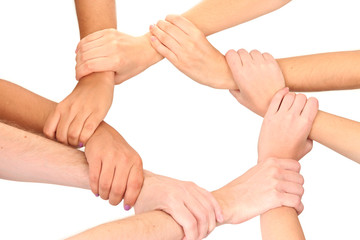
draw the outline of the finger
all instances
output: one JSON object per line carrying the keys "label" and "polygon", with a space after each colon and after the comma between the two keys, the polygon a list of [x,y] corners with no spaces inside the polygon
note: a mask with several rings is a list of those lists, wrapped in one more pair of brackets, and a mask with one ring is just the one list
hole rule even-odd
{"label": "finger", "polygon": [[176,206],[168,212],[181,227],[183,228],[186,240],[187,239],[198,239],[199,234],[196,220],[192,213],[189,210],[184,204],[179,204]]}
{"label": "finger", "polygon": [[68,145],[68,131],[70,124],[74,118],[75,116],[75,114],[70,111],[65,115],[63,113],[60,118],[56,133],[56,140],[64,144]]}
{"label": "finger", "polygon": [[307,97],[303,94],[296,94],[293,104],[291,107],[290,111],[297,115],[300,115],[307,101]]}
{"label": "finger", "polygon": [[109,57],[100,57],[98,58],[92,59],[76,65],[76,79],[78,80],[87,75],[96,72],[115,71],[113,72],[117,71],[116,67],[116,63]]}
{"label": "finger", "polygon": [[252,50],[250,53],[250,55],[254,62],[256,62],[260,63],[265,61],[264,57],[263,56],[258,50]]}
{"label": "finger", "polygon": [[226,53],[225,57],[228,65],[232,73],[234,80],[239,87],[240,88],[242,84],[243,74],[242,75],[243,67],[242,69],[243,65],[241,59],[239,55],[236,51],[232,50],[230,50]]}
{"label": "finger", "polygon": [[77,52],[76,52],[77,54],[82,53],[84,53],[90,50],[98,47],[102,47],[103,46],[109,42],[109,40],[104,37],[102,37],[93,41],[87,42],[80,45],[80,47],[78,44]]}
{"label": "finger", "polygon": [[301,168],[301,166],[299,162],[293,159],[276,159],[276,164],[282,168],[282,169],[287,170],[294,171],[298,173],[300,172]]}
{"label": "finger", "polygon": [[216,219],[215,210],[211,202],[210,203],[209,195],[205,193],[208,191],[200,188],[195,188],[194,190],[195,192],[193,196],[201,203],[204,208],[206,212],[202,213],[207,215],[207,224],[202,227],[204,227],[204,231],[202,232],[206,235],[200,235],[201,238],[205,238],[207,235],[211,233],[216,226]]}
{"label": "finger", "polygon": [[244,102],[240,91],[238,90],[229,90],[229,91],[236,99],[240,104],[244,104],[242,103]]}
{"label": "finger", "polygon": [[244,49],[239,49],[238,52],[237,52],[241,59],[243,66],[248,66],[248,65],[253,63],[253,60],[249,53]]}
{"label": "finger", "polygon": [[282,101],[282,102],[279,108],[279,112],[287,112],[291,107],[295,99],[295,93],[291,92],[287,93],[289,94],[286,94]]}
{"label": "finger", "polygon": [[267,61],[272,62],[276,62],[276,61],[272,55],[266,52],[262,54],[264,59]]}
{"label": "finger", "polygon": [[198,234],[198,238],[202,239],[203,238],[207,235],[209,223],[209,219],[208,218],[206,209],[202,203],[197,199],[202,196],[196,195],[196,197],[192,196],[189,197],[185,203],[185,206],[188,208],[195,218],[197,222]]}
{"label": "finger", "polygon": [[[215,217],[217,222],[222,223],[224,220],[222,210],[219,204],[213,195],[209,192],[205,190],[200,188],[204,197],[207,201],[209,201],[213,211],[214,211]],[[216,222],[214,227],[215,228],[216,226]],[[213,229],[210,231],[211,232]]]}
{"label": "finger", "polygon": [[87,156],[87,160],[89,163],[89,172],[90,186],[92,191],[97,198],[99,195],[99,182],[102,165],[101,159],[100,158],[98,159],[90,157]]}
{"label": "finger", "polygon": [[286,193],[281,193],[282,198],[281,201],[281,205],[284,206],[295,208],[296,211],[302,211],[301,208],[301,198],[297,195]]}
{"label": "finger", "polygon": [[75,52],[77,53],[81,47],[87,43],[97,40],[101,38],[105,35],[108,30],[109,29],[103,29],[105,30],[101,30],[88,35],[86,37],[82,38],[78,44]]}
{"label": "finger", "polygon": [[60,118],[60,113],[57,111],[55,111],[51,114],[50,114],[45,123],[43,131],[46,137],[47,137],[54,140],[56,136],[56,131]]}
{"label": "finger", "polygon": [[150,28],[150,32],[166,47],[176,55],[177,55],[182,52],[180,51],[182,50],[180,45],[175,39],[155,25],[151,25]]}
{"label": "finger", "polygon": [[101,170],[99,181],[99,194],[102,199],[107,200],[109,199],[110,189],[111,188],[114,177],[115,170],[115,166],[106,162],[107,161],[102,161],[102,165]]}
{"label": "finger", "polygon": [[308,153],[312,150],[313,146],[313,140],[309,139],[306,140],[305,148],[305,152]]}
{"label": "finger", "polygon": [[318,106],[319,108],[318,100],[316,98],[310,97],[307,101],[303,110],[301,114],[302,117],[306,117],[308,119],[312,122],[313,122],[318,112]]}
{"label": "finger", "polygon": [[[111,185],[109,197],[109,203],[115,206],[119,204],[122,200],[125,192],[126,186],[126,184],[128,180],[129,169],[122,166],[116,166],[115,171],[114,177]],[[131,208],[127,209],[128,210]]]}
{"label": "finger", "polygon": [[301,203],[297,206],[299,207],[296,207],[296,210],[299,216],[303,211],[304,209],[304,206],[302,202],[300,202]]}
{"label": "finger", "polygon": [[291,194],[297,195],[301,197],[303,195],[304,191],[304,189],[302,185],[297,183],[284,181],[282,181],[278,184],[277,189],[278,191]]}
{"label": "finger", "polygon": [[139,195],[141,190],[144,178],[143,177],[143,171],[141,167],[140,168],[135,166],[133,166],[130,171],[129,177],[127,182],[125,194],[124,199],[124,209],[127,210],[134,206]]}
{"label": "finger", "polygon": [[75,118],[71,123],[69,127],[68,134],[68,143],[73,146],[76,147],[83,147],[84,145],[85,144],[79,141],[79,140],[82,129],[84,125],[84,123],[89,116],[88,114],[82,113],[78,113]]}
{"label": "finger", "polygon": [[79,139],[79,141],[85,145],[90,137],[91,137],[103,119],[98,119],[94,114],[90,114],[88,118],[86,120],[82,129]]}
{"label": "finger", "polygon": [[185,33],[178,27],[175,25],[171,23],[166,21],[161,20],[155,25],[157,26],[164,32],[170,36],[180,45],[181,45],[186,42],[189,41],[189,36]]}
{"label": "finger", "polygon": [[268,108],[268,110],[266,114],[275,114],[279,109],[281,103],[285,95],[289,93],[289,88],[285,87],[286,88],[281,89],[278,91],[277,92],[272,99],[272,100]]}
{"label": "finger", "polygon": [[175,65],[176,65],[178,59],[176,55],[169,49],[160,42],[155,36],[151,36],[150,38],[151,40],[151,44],[156,51],[161,55],[167,59],[172,63]]}
{"label": "finger", "polygon": [[191,36],[200,32],[193,23],[188,20],[184,17],[179,15],[169,15],[164,19],[167,21],[173,24],[183,31],[185,33]]}
{"label": "finger", "polygon": [[282,180],[299,184],[303,185],[304,183],[304,179],[302,175],[297,172],[289,170],[284,170],[281,175],[281,180]]}
{"label": "finger", "polygon": [[96,47],[85,52],[81,52],[79,51],[76,56],[76,60],[77,64],[81,64],[85,62],[93,59],[100,58],[110,57],[113,52],[111,49],[104,47],[104,44],[103,46],[97,47]]}

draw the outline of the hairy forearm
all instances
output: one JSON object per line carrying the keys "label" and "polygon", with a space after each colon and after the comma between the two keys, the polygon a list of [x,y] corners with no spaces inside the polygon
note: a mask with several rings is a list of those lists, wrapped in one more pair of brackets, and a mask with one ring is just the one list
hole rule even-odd
{"label": "hairy forearm", "polygon": [[328,113],[321,111],[319,111],[315,120],[313,126],[312,130],[310,134],[310,138],[337,152],[350,159],[360,163],[360,124],[359,122],[347,119]]}
{"label": "hairy forearm", "polygon": [[180,240],[184,237],[182,228],[175,221],[171,216],[161,211],[153,211],[133,216],[128,218],[115,221],[104,224],[88,230],[68,239],[69,240],[81,240],[114,239],[143,240],[141,239],[154,240],[164,239],[169,240],[176,239]]}
{"label": "hairy forearm", "polygon": [[235,26],[271,12],[287,4],[291,0],[204,0],[183,14],[182,15],[193,23],[207,36],[222,30]]}
{"label": "hairy forearm", "polygon": [[77,150],[39,136],[2,123],[0,123],[0,178],[15,181],[34,182],[56,184],[89,189],[88,172],[88,165],[83,153]]}
{"label": "hairy forearm", "polygon": [[271,210],[264,214],[262,214],[260,218],[261,224],[262,239],[265,240],[289,240],[287,239],[296,240],[304,240],[305,238],[299,221],[295,210],[291,208],[285,207],[280,208]]}

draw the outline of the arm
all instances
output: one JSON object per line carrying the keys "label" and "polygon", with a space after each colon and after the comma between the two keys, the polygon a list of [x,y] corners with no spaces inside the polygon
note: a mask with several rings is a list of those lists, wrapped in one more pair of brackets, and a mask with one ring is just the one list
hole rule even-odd
{"label": "arm", "polygon": [[[45,135],[62,143],[80,147],[84,146],[99,124],[105,117],[112,103],[114,86],[114,73],[103,71],[84,77],[77,85],[71,94],[62,101],[49,116],[44,127],[44,131]],[[83,0],[75,0],[81,39],[91,33],[107,28],[116,28],[115,0],[97,0],[93,1]]]}
{"label": "arm", "polygon": [[[133,37],[111,29],[95,33],[79,42],[77,56],[77,65],[76,70],[78,79],[88,74],[93,72],[112,71],[116,72],[115,81],[119,84],[143,71],[147,68],[161,60],[164,57],[152,48],[149,40],[150,34],[148,33],[140,37]],[[269,1],[265,0],[204,0],[182,15],[195,24],[205,36],[245,22],[275,10],[288,3],[291,0],[273,0]],[[102,46],[96,49],[91,46],[99,46],[100,43]],[[138,54],[142,55],[142,58],[136,58]]]}
{"label": "arm", "polygon": [[[169,15],[165,21],[160,21],[155,25],[151,27],[152,40],[151,44],[160,54],[166,58],[183,73],[199,83],[215,88],[226,89],[238,89],[224,56],[215,48],[210,43],[200,29],[188,20],[181,16]],[[295,57],[279,59],[277,61],[285,78],[286,85],[293,91],[313,91],[336,90],[360,88],[360,69],[357,67],[360,63],[360,51],[349,51],[343,52],[326,53]],[[245,51],[241,48],[238,53]]]}
{"label": "arm", "polygon": [[[140,157],[137,153],[116,130],[102,121],[89,141],[85,149],[86,158],[89,164],[89,171],[91,188],[95,195],[100,196],[104,199],[109,199],[111,204],[118,205],[124,198],[124,207],[128,209],[133,206],[140,191],[143,180],[142,171],[142,161]],[[0,98],[0,120],[13,124],[27,130],[39,134],[44,126],[47,116],[56,108],[57,103],[51,101],[33,93],[19,86],[4,80],[0,80],[0,88],[2,91]],[[118,168],[119,172],[114,170]],[[112,179],[115,175],[115,180]]]}
{"label": "arm", "polygon": [[[0,174],[1,178],[10,180],[54,184],[90,189],[88,182],[88,165],[83,152],[49,140],[37,135],[0,123]],[[270,159],[262,162],[249,170],[244,174],[225,186],[212,193],[219,203],[223,213],[222,223],[238,224],[258,215],[270,209],[283,205],[297,208],[300,213],[303,206],[299,204],[302,194],[295,193],[295,189],[301,188],[304,181],[299,172],[301,167],[295,160],[285,159]],[[160,206],[167,208],[170,201],[175,206],[184,206],[185,197],[195,190],[200,190],[192,184],[156,175],[144,170],[145,183],[135,207],[135,211],[141,215],[105,224],[89,230],[70,239],[99,239],[99,235],[103,239],[123,238],[130,239],[181,239],[185,236],[183,230],[177,218],[160,211],[152,211],[153,207],[161,210]],[[196,221],[194,225],[189,220],[190,227],[197,226]],[[282,188],[276,188],[281,184]],[[129,231],[134,228],[137,231]]]}

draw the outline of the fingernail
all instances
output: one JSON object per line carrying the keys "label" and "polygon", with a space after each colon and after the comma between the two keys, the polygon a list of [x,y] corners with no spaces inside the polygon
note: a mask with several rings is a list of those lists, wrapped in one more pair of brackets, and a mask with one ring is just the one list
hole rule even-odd
{"label": "fingernail", "polygon": [[83,147],[83,143],[79,142],[79,148],[82,148]]}
{"label": "fingernail", "polygon": [[151,31],[154,27],[153,23],[152,25],[149,26],[151,27],[149,27]]}
{"label": "fingernail", "polygon": [[219,223],[223,223],[224,221],[223,215],[222,214],[217,218],[219,219],[217,219]]}
{"label": "fingernail", "polygon": [[131,209],[131,206],[127,205],[125,205],[124,208],[127,212],[128,211]]}
{"label": "fingernail", "polygon": [[151,36],[150,40],[151,38],[151,42],[152,40],[153,42],[157,39],[156,38],[155,36]]}
{"label": "fingernail", "polygon": [[95,194],[96,197],[99,197],[99,194]]}

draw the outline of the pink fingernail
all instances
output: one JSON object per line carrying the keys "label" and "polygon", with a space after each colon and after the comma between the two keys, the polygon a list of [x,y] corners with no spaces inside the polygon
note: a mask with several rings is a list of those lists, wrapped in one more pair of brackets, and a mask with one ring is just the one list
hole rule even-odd
{"label": "pink fingernail", "polygon": [[99,194],[95,194],[96,197],[99,197]]}
{"label": "pink fingernail", "polygon": [[127,212],[128,211],[131,209],[131,206],[129,205],[125,205],[124,208]]}
{"label": "pink fingernail", "polygon": [[223,215],[222,214],[217,218],[219,219],[217,219],[219,223],[223,223],[224,221]]}
{"label": "pink fingernail", "polygon": [[151,36],[150,40],[151,38],[151,41],[155,42],[153,41],[156,41],[156,37],[155,36]]}
{"label": "pink fingernail", "polygon": [[149,27],[151,31],[154,27],[153,23],[152,25],[149,26],[151,27]]}
{"label": "pink fingernail", "polygon": [[79,142],[79,148],[82,148],[83,147],[83,143]]}

